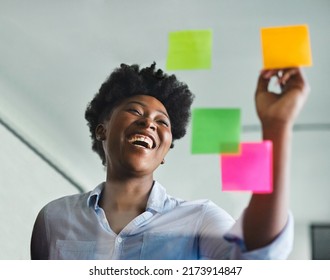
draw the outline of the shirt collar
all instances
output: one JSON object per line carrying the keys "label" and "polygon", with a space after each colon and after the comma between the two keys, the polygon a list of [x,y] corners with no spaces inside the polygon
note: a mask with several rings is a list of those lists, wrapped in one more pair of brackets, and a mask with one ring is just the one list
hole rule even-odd
{"label": "shirt collar", "polygon": [[87,206],[90,207],[94,207],[94,209],[97,209],[99,204],[100,197],[105,185],[105,182],[101,183],[91,191],[88,197],[87,202]]}
{"label": "shirt collar", "polygon": [[156,181],[155,180],[148,200],[146,209],[152,210],[158,212],[162,213],[164,209],[167,196],[165,188],[158,182]]}
{"label": "shirt collar", "polygon": [[[148,200],[146,210],[151,210],[162,213],[163,211],[167,195],[165,188],[158,182],[156,181],[155,180],[150,194]],[[93,190],[90,193],[87,200],[87,206],[90,207],[94,207],[94,209],[97,209],[99,204],[100,197],[105,185],[105,182],[104,182],[100,184]]]}

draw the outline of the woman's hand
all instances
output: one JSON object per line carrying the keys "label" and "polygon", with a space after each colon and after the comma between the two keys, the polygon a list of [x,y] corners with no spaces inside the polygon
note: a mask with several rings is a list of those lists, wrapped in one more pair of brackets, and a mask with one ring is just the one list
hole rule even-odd
{"label": "woman's hand", "polygon": [[[255,98],[257,114],[264,128],[273,128],[281,126],[287,126],[291,127],[304,104],[310,89],[309,85],[300,68],[287,68],[285,69],[274,69],[261,71],[258,81]],[[268,90],[269,82],[272,77],[277,77],[281,89],[281,93],[275,93]]]}

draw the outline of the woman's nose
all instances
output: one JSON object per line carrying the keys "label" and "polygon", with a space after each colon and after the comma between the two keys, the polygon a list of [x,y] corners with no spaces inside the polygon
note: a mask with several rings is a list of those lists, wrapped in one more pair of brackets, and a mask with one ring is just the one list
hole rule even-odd
{"label": "woman's nose", "polygon": [[154,123],[151,119],[147,117],[144,117],[139,119],[138,118],[137,123],[138,125],[143,127],[145,128],[149,128],[155,131],[156,129],[156,127]]}

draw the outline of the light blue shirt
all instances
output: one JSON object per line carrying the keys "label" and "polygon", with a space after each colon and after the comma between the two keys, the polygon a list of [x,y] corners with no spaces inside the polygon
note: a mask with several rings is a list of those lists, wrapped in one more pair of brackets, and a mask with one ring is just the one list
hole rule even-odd
{"label": "light blue shirt", "polygon": [[114,233],[109,226],[103,209],[99,207],[100,196],[105,184],[100,184],[91,192],[64,197],[53,201],[46,205],[40,212],[37,218],[33,232],[31,245],[33,258],[50,259],[186,259],[286,259],[291,251],[293,242],[293,219],[290,213],[287,225],[275,240],[267,246],[253,251],[246,252],[243,238],[242,223],[244,212],[241,218],[236,221],[226,212],[209,200],[186,201],[169,196],[161,185],[155,181],[149,198],[145,212],[134,219],[118,234]]}

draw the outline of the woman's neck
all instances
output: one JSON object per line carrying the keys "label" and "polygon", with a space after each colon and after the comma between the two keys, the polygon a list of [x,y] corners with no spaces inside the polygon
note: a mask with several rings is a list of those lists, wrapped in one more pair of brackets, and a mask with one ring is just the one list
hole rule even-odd
{"label": "woman's neck", "polygon": [[101,207],[108,210],[125,211],[141,211],[145,209],[153,184],[153,180],[152,176],[147,178],[138,178],[121,180],[108,178],[105,183],[105,187],[102,193],[101,202]]}
{"label": "woman's neck", "polygon": [[100,206],[104,211],[110,227],[117,235],[125,228],[128,223],[145,211],[148,199],[152,188],[153,182],[152,177],[147,179],[136,180],[106,180],[105,187],[101,194]]}

